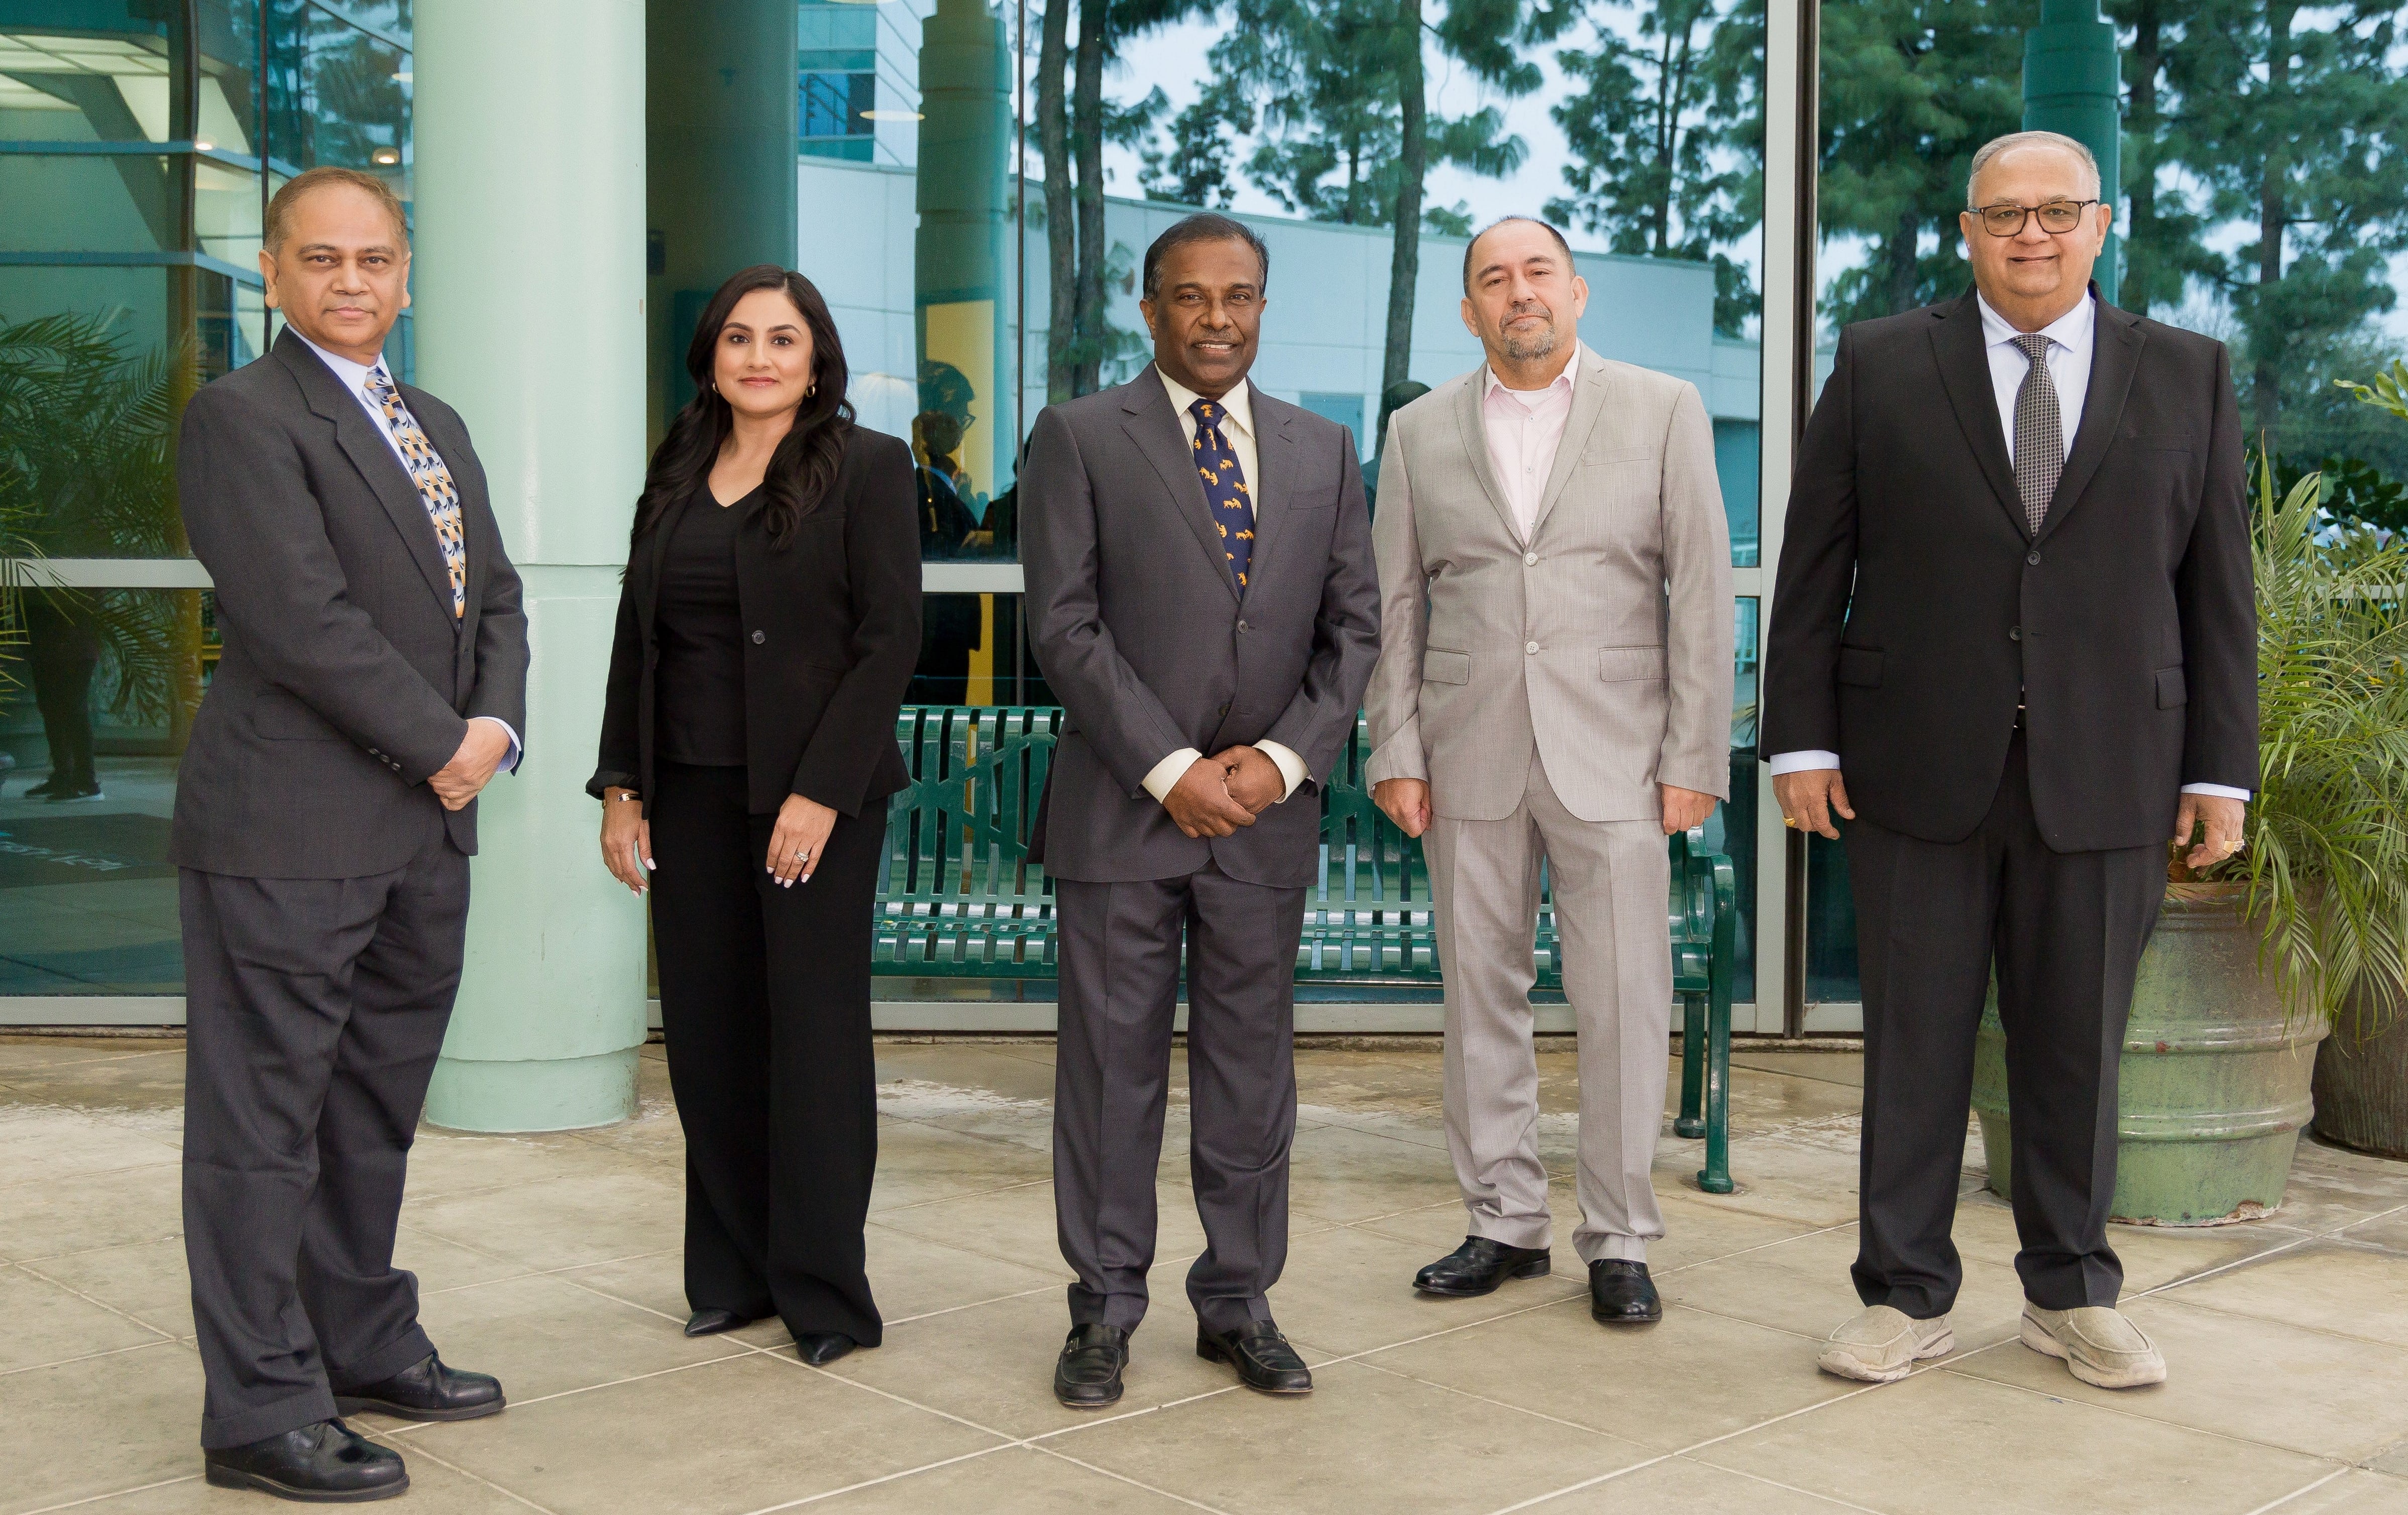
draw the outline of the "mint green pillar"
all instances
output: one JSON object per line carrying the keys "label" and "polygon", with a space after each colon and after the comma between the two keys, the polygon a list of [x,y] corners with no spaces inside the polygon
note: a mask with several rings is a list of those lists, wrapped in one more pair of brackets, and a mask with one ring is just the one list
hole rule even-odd
{"label": "mint green pillar", "polygon": [[555,1130],[604,1124],[634,1114],[638,1048],[646,1036],[644,908],[605,872],[597,851],[598,807],[581,789],[592,770],[628,530],[645,464],[644,5],[637,0],[416,0],[414,311],[419,383],[457,407],[474,435],[504,538],[525,581],[532,651],[525,759],[515,775],[497,777],[481,799],[464,986],[427,1101],[429,1121],[480,1132]]}
{"label": "mint green pillar", "polygon": [[941,0],[924,21],[920,58],[921,111],[915,191],[918,214],[914,268],[921,408],[948,411],[966,425],[956,459],[969,477],[972,494],[991,498],[1008,486],[1015,466],[1016,438],[1007,275],[1008,148],[1010,139],[1010,64],[1002,18],[982,0]]}
{"label": "mint green pillar", "polygon": [[[2122,213],[2120,184],[2121,101],[2119,56],[2114,25],[2101,17],[2099,0],[2042,0],[2039,22],[2028,33],[2023,77],[2023,129],[2055,131],[2082,142],[2097,156],[2101,175],[2100,198]],[[2105,301],[2115,302],[2119,281],[2119,237],[2111,233],[2094,276]]]}

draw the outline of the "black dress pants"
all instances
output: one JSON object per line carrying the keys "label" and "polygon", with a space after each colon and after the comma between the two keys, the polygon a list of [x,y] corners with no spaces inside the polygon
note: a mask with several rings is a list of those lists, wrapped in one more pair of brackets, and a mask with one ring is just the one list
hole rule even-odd
{"label": "black dress pants", "polygon": [[1994,967],[2005,1039],[2013,1136],[2011,1198],[2021,1246],[2015,1265],[2029,1301],[2051,1310],[2116,1304],[2124,1273],[2104,1232],[2116,1176],[2119,1058],[2140,957],[2157,920],[2166,881],[2163,846],[2060,854],[2044,844],[2032,811],[2023,733],[2016,732],[1992,809],[1971,837],[1948,845],[1921,840],[1858,820],[1844,832],[1857,919],[1865,1032],[1859,1255],[1851,1272],[1861,1300],[1926,1320],[1950,1311],[1962,1278],[1951,1233],[1966,1142],[1976,1033]]}
{"label": "black dress pants", "polygon": [[37,710],[43,722],[50,764],[50,781],[60,790],[70,791],[96,787],[90,688],[104,648],[90,622],[92,613],[68,595],[36,590],[22,595],[29,646],[27,652]]}
{"label": "black dress pants", "polygon": [[470,864],[437,827],[428,847],[399,871],[342,880],[253,879],[183,870],[179,878],[189,1021],[181,1205],[198,1350],[206,1374],[203,1446],[235,1447],[335,1416],[334,1393],[380,1381],[435,1350],[418,1322],[416,1279],[392,1263],[408,1155],[460,982]]}
{"label": "black dress pants", "polygon": [[652,808],[652,908],[666,1055],[688,1153],[684,1272],[689,1305],[752,1317],[780,1316],[792,1332],[840,1332],[865,1346],[878,1346],[883,1327],[865,1273],[864,1231],[876,1158],[876,1097],[870,1020],[871,921],[884,843],[885,800],[838,819],[809,881],[782,889],[766,871],[766,854],[776,818],[748,812],[746,769],[659,765]]}

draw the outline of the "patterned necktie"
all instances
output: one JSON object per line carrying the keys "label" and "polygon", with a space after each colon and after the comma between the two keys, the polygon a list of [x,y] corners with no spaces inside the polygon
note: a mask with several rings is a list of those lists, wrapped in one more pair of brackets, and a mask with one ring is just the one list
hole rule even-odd
{"label": "patterned necktie", "polygon": [[1199,398],[1189,407],[1197,423],[1194,451],[1205,495],[1225,545],[1226,561],[1241,596],[1247,586],[1254,536],[1254,515],[1250,493],[1236,453],[1220,428],[1219,420],[1225,408],[1214,401]]}
{"label": "patterned necktie", "polygon": [[2037,536],[2044,521],[2063,468],[2065,454],[2059,400],[2046,359],[2051,338],[2042,334],[2016,335],[2013,342],[2028,359],[2029,368],[2017,393],[2014,410],[2014,473],[2031,535]]}
{"label": "patterned necktie", "polygon": [[394,439],[398,442],[408,470],[433,523],[437,541],[450,577],[455,620],[465,616],[466,552],[460,500],[448,468],[405,405],[395,386],[381,367],[372,370],[365,381],[366,392],[378,405]]}

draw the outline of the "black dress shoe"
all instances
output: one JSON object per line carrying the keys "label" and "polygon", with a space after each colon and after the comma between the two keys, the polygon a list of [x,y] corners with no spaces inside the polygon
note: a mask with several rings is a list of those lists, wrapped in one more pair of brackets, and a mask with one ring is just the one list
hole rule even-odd
{"label": "black dress shoe", "polygon": [[1270,1321],[1254,1321],[1237,1330],[1217,1333],[1199,1326],[1197,1353],[1205,1360],[1230,1363],[1245,1386],[1267,1394],[1301,1394],[1312,1392],[1311,1372],[1276,1326]]}
{"label": "black dress shoe", "polygon": [[1124,1393],[1122,1375],[1127,1361],[1127,1334],[1117,1327],[1098,1322],[1074,1327],[1066,1339],[1057,1361],[1053,1388],[1059,1402],[1071,1408],[1100,1408],[1118,1403]]}
{"label": "black dress shoe", "polygon": [[754,1318],[716,1308],[695,1309],[683,1328],[683,1334],[689,1337],[698,1337],[731,1331],[751,1323]]}
{"label": "black dress shoe", "polygon": [[338,1410],[345,1415],[372,1411],[412,1421],[447,1422],[474,1419],[500,1412],[507,1405],[499,1380],[487,1375],[452,1369],[440,1362],[438,1353],[434,1353],[380,1383],[337,1391],[335,1397]]}
{"label": "black dress shoe", "polygon": [[798,1355],[804,1363],[816,1366],[824,1366],[850,1353],[859,1344],[848,1335],[835,1332],[806,1332],[796,1335],[796,1342]]}
{"label": "black dress shoe", "polygon": [[1469,1236],[1457,1250],[1418,1271],[1413,1287],[1424,1293],[1454,1297],[1472,1297],[1493,1293],[1507,1278],[1526,1279],[1546,1276],[1551,1266],[1548,1250],[1511,1247],[1484,1236]]}
{"label": "black dress shoe", "polygon": [[210,1485],[233,1489],[249,1489],[300,1502],[355,1502],[385,1498],[405,1493],[409,1483],[403,1459],[394,1451],[364,1439],[338,1420],[327,1420],[237,1447],[205,1450],[205,1479]]}
{"label": "black dress shoe", "polygon": [[1593,1319],[1611,1324],[1648,1323],[1662,1320],[1661,1303],[1644,1263],[1617,1259],[1600,1259],[1588,1265]]}

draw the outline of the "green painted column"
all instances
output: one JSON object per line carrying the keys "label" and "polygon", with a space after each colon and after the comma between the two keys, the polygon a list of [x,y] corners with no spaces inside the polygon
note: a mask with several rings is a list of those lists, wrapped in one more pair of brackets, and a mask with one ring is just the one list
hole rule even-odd
{"label": "green painted column", "polygon": [[647,74],[644,91],[648,176],[652,383],[647,396],[652,436],[657,439],[670,415],[695,393],[682,364],[701,307],[727,278],[743,267],[766,262],[792,269],[797,262],[797,25],[795,0],[652,0],[647,18]]}
{"label": "green painted column", "polygon": [[417,0],[415,18],[415,302],[418,382],[460,411],[477,441],[502,534],[525,580],[532,650],[525,758],[516,775],[497,777],[481,799],[464,986],[428,1098],[427,1119],[446,1127],[484,1131],[555,1130],[604,1124],[634,1114],[638,1048],[646,1036],[644,908],[606,874],[597,853],[598,808],[581,790],[593,765],[627,533],[646,459],[644,389],[644,6],[640,0]]}
{"label": "green painted column", "polygon": [[[2040,21],[2027,36],[2023,80],[2023,129],[2055,131],[2088,145],[2100,163],[2102,199],[2122,213],[2120,180],[2121,108],[2120,63],[2114,25],[2101,17],[2099,0],[2042,0]],[[2094,274],[2103,298],[2114,304],[2118,289],[2120,238],[2112,233]]]}
{"label": "green painted column", "polygon": [[1007,486],[1014,468],[1017,431],[1013,411],[1006,258],[1009,185],[1007,150],[1011,132],[1009,59],[1002,19],[982,0],[941,0],[924,22],[920,59],[921,112],[916,177],[915,301],[920,364],[920,406],[951,413],[966,426],[956,458],[970,477],[972,493],[990,498]]}

